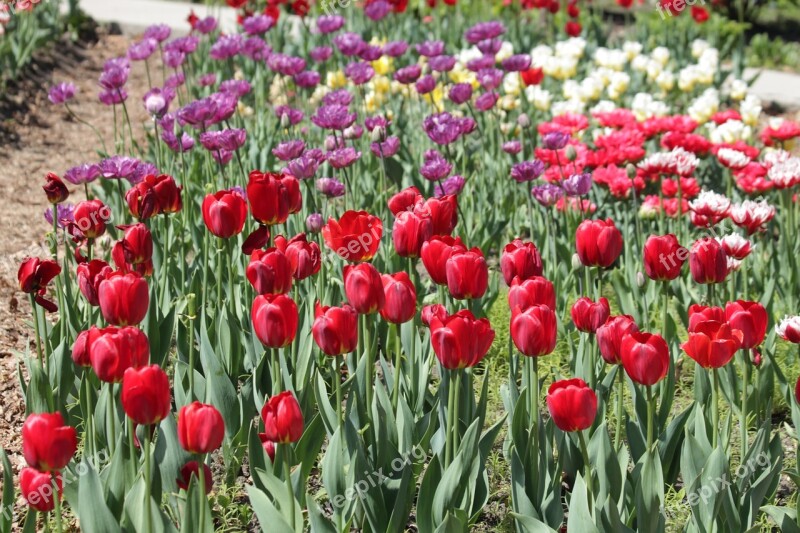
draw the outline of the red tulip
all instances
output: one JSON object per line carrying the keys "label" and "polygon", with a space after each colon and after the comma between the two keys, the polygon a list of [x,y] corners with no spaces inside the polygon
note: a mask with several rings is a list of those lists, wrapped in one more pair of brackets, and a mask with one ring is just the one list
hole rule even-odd
{"label": "red tulip", "polygon": [[429,214],[432,222],[432,235],[451,235],[458,221],[458,199],[457,195],[445,195],[439,198],[430,198],[426,200],[421,204],[417,204],[414,210],[419,215]]}
{"label": "red tulip", "polygon": [[356,348],[358,336],[358,315],[354,308],[347,304],[340,307],[333,307],[321,306],[318,301],[315,307],[315,318],[312,328],[312,335],[316,343],[324,353],[330,356],[336,356],[351,352]]}
{"label": "red tulip", "polygon": [[270,348],[280,348],[291,344],[295,338],[299,319],[296,303],[288,296],[283,294],[273,295],[258,295],[252,304],[251,317],[254,331],[261,343]]}
{"label": "red tulip", "polygon": [[357,262],[370,260],[377,252],[382,234],[382,224],[379,218],[364,211],[350,211],[343,213],[345,214],[337,221],[331,217],[327,223],[322,229],[322,234],[327,246],[338,255],[348,261]]}
{"label": "red tulip", "polygon": [[121,400],[124,411],[136,424],[147,426],[157,424],[169,415],[171,406],[171,397],[169,379],[167,374],[156,364],[139,368],[129,368],[125,371],[123,381],[121,393]]}
{"label": "red tulip", "polygon": [[265,173],[258,171],[252,171],[249,176],[249,181],[247,187],[247,197],[253,217],[262,224],[270,226],[285,223],[290,213],[298,212],[302,204],[302,197],[300,191],[299,182],[294,176]]}
{"label": "red tulip", "polygon": [[398,213],[393,225],[392,236],[393,243],[398,256],[415,258],[419,256],[422,245],[426,241],[432,236],[433,227],[431,217],[426,215],[421,216],[411,211],[403,211]]}
{"label": "red tulip", "polygon": [[[189,461],[179,470],[179,476],[176,480],[176,483],[180,489],[188,491],[191,481],[192,476],[199,481],[199,465],[197,461]],[[211,469],[205,464],[203,464],[204,477],[205,493],[209,494],[213,486],[213,482]]]}
{"label": "red tulip", "polygon": [[77,449],[77,438],[75,428],[64,424],[63,416],[58,412],[50,413],[29,414],[22,427],[22,440],[23,454],[28,465],[40,471],[57,471],[63,469],[69,462]]}
{"label": "red tulip", "polygon": [[303,434],[304,426],[303,415],[299,405],[292,392],[286,391],[271,397],[263,407],[261,413],[264,423],[264,435],[266,439],[278,443],[289,443],[298,441]]}
{"label": "red tulip", "polygon": [[44,298],[46,291],[47,284],[61,272],[61,269],[57,262],[52,260],[42,260],[38,258],[28,258],[23,261],[18,271],[18,280],[20,288],[23,292],[34,295],[34,301],[50,312],[57,310],[56,304]]}
{"label": "red tulip", "polygon": [[601,267],[608,268],[618,259],[623,247],[623,241],[622,234],[611,219],[603,220],[590,220],[586,219],[576,229],[576,250],[582,264],[589,267]]}
{"label": "red tulip", "polygon": [[534,67],[520,73],[521,78],[526,87],[533,85],[539,85],[542,81],[544,76],[543,69],[538,67]]}
{"label": "red tulip", "polygon": [[147,281],[139,275],[134,273],[123,274],[119,272],[113,272],[98,285],[98,300],[103,317],[108,323],[118,326],[140,323],[145,317],[149,304],[149,291]]}
{"label": "red tulip", "polygon": [[582,379],[575,378],[566,380],[556,381],[551,384],[546,399],[549,411],[555,425],[565,432],[581,431],[590,427],[595,419],[597,410],[597,398],[595,393]]}
{"label": "red tulip", "polygon": [[177,433],[180,444],[187,452],[198,454],[205,454],[213,452],[221,446],[225,432],[224,421],[221,414],[214,406],[195,401],[190,404],[181,408],[178,415]]}
{"label": "red tulip", "polygon": [[100,329],[94,326],[89,330],[86,342],[92,368],[102,381],[112,383],[118,383],[122,381],[126,370],[130,368],[139,368],[145,366],[149,360],[149,342],[145,333],[135,327],[129,326],[118,328],[113,326]]}
{"label": "red tulip", "polygon": [[79,333],[73,345],[71,356],[73,361],[77,366],[86,367],[90,367],[91,365],[87,343],[89,332],[87,329]]}
{"label": "red tulip", "polygon": [[399,214],[404,211],[412,211],[416,204],[424,202],[424,199],[417,188],[412,186],[401,191],[393,195],[388,202],[388,206],[393,215],[397,216]]}
{"label": "red tulip", "polygon": [[697,325],[703,322],[712,321],[725,322],[725,311],[719,307],[710,307],[697,304],[692,304],[688,310],[689,323],[687,328],[689,333],[695,332]]}
{"label": "red tulip", "polygon": [[265,433],[259,433],[258,435],[261,442],[264,450],[272,462],[275,459],[276,445],[272,440],[268,440]]}
{"label": "red tulip", "polygon": [[523,281],[535,276],[541,276],[543,270],[541,257],[539,251],[533,243],[529,242],[524,242],[520,239],[515,239],[505,247],[500,262],[500,267],[506,284],[510,286],[514,278],[517,277]]}
{"label": "red tulip", "polygon": [[741,331],[743,336],[742,341],[742,348],[750,350],[758,346],[764,340],[766,333],[768,318],[767,312],[763,306],[757,302],[738,300],[739,301],[727,303],[725,310],[725,316],[728,323],[733,329]]}
{"label": "red tulip", "polygon": [[273,247],[266,250],[256,250],[251,255],[250,262],[245,270],[247,278],[258,294],[284,294],[291,289],[293,272],[291,263],[284,253]]}
{"label": "red tulip", "polygon": [[446,263],[454,253],[466,252],[466,248],[459,237],[454,238],[448,235],[438,235],[423,243],[420,254],[423,263],[432,280],[439,285],[445,285],[447,282]]}
{"label": "red tulip", "polygon": [[381,275],[371,263],[361,263],[357,265],[347,265],[343,268],[345,293],[348,301],[359,314],[370,314],[381,310],[384,305],[385,299]]}
{"label": "red tulip", "polygon": [[476,247],[464,252],[455,252],[446,262],[446,273],[448,290],[453,298],[461,300],[466,299],[480,298],[484,295],[488,287],[488,266],[480,249]]}
{"label": "red tulip", "polygon": [[713,284],[723,282],[727,276],[728,272],[727,255],[717,240],[709,237],[705,237],[696,241],[693,245],[690,252],[689,259],[690,271],[695,282],[703,284]]}
{"label": "red tulip", "polygon": [[399,324],[407,322],[413,318],[416,312],[416,292],[415,287],[406,272],[402,271],[392,275],[386,274],[381,276],[385,298],[385,302],[380,311],[381,316],[390,323]]}
{"label": "red tulip", "polygon": [[709,17],[709,13],[707,9],[701,6],[691,6],[690,12],[692,17],[697,24],[701,24],[706,22]]}
{"label": "red tulip", "polygon": [[113,272],[110,266],[104,261],[97,259],[79,264],[77,268],[77,279],[80,290],[90,305],[95,306],[99,305],[98,294],[99,285],[107,276]]}
{"label": "red tulip", "polygon": [[250,255],[255,251],[266,246],[267,246],[270,236],[269,226],[260,225],[246,237],[241,247],[242,252],[246,255]]}
{"label": "red tulip", "polygon": [[657,281],[668,281],[676,279],[680,275],[682,267],[689,255],[689,251],[680,245],[675,235],[671,234],[661,236],[650,236],[647,240],[644,247],[644,266],[646,275],[650,278]]}
{"label": "red tulip", "polygon": [[565,27],[565,33],[571,37],[577,37],[581,34],[582,28],[581,24],[579,22],[570,20],[570,21],[566,22]]}
{"label": "red tulip", "polygon": [[648,386],[653,385],[665,377],[669,369],[670,357],[668,345],[661,335],[635,331],[627,334],[622,338],[620,350],[621,361],[626,372],[634,382]]}
{"label": "red tulip", "polygon": [[111,213],[108,207],[99,200],[87,200],[79,203],[74,210],[74,225],[79,229],[83,236],[89,239],[94,239],[105,233],[106,226],[106,222],[111,219]]}
{"label": "red tulip", "polygon": [[122,253],[126,264],[136,265],[152,261],[153,243],[151,232],[144,223],[137,223],[137,224],[125,226],[118,226],[118,228],[124,231],[123,237],[119,242]]}
{"label": "red tulip", "polygon": [[202,204],[202,215],[206,226],[213,235],[220,238],[228,238],[240,234],[247,218],[247,203],[239,192],[233,189],[219,191],[206,196]]}
{"label": "red tulip", "polygon": [[555,291],[553,284],[544,277],[536,276],[521,282],[518,278],[512,280],[508,295],[509,308],[513,311],[517,307],[523,311],[532,306],[537,305],[546,305],[555,311],[556,306]]}
{"label": "red tulip", "polygon": [[[182,187],[178,187],[173,177],[168,175],[160,175],[154,177],[150,182],[154,190],[158,205],[158,214],[168,214],[178,212],[182,209],[182,201],[181,197]],[[149,176],[144,178],[146,182]]]}
{"label": "red tulip", "polygon": [[695,361],[705,368],[720,368],[724,366],[731,360],[735,353],[741,346],[743,336],[741,331],[733,328],[725,322],[711,321],[705,321],[697,325],[694,332],[689,334],[689,340],[680,346]]}
{"label": "red tulip", "polygon": [[55,506],[55,499],[53,496],[53,484],[52,480],[55,476],[59,501],[63,494],[63,482],[60,472],[41,472],[35,469],[26,467],[21,470],[19,474],[20,491],[27,504],[33,509],[43,513],[52,511]]}
{"label": "red tulip", "polygon": [[301,280],[318,273],[321,267],[321,254],[319,246],[316,242],[308,241],[305,233],[300,233],[284,244],[278,244],[280,236],[275,239],[277,247],[283,251],[290,263],[292,268],[292,274],[295,280]]}
{"label": "red tulip", "polygon": [[59,204],[65,201],[69,196],[69,192],[66,186],[60,178],[54,173],[50,172],[45,176],[46,182],[43,188],[49,203],[54,204]]}
{"label": "red tulip", "polygon": [[421,321],[426,327],[430,327],[431,321],[436,318],[443,322],[449,315],[445,306],[441,304],[435,304],[423,306],[421,313]]}
{"label": "red tulip", "polygon": [[549,354],[554,350],[556,344],[557,322],[556,316],[552,309],[544,305],[534,305],[523,311],[518,307],[513,310],[510,326],[513,342],[523,355],[534,357],[538,357]]}
{"label": "red tulip", "polygon": [[782,339],[795,344],[800,344],[800,316],[795,316],[791,317],[787,316],[776,326],[776,332]]}
{"label": "red tulip", "polygon": [[596,331],[596,337],[601,355],[608,364],[621,364],[621,352],[622,340],[628,333],[639,332],[638,326],[630,315],[620,315],[611,317],[601,326]]}
{"label": "red tulip", "polygon": [[488,351],[495,337],[495,333],[487,318],[477,319],[469,310],[462,310],[441,320],[437,315],[430,320],[431,341],[435,354],[444,367],[451,370],[472,367],[479,363]]}
{"label": "red tulip", "polygon": [[181,195],[182,187],[178,187],[173,178],[167,175],[148,175],[141,181],[128,190],[125,196],[126,202],[132,215],[139,220],[143,221],[160,214],[167,214],[177,212],[182,209],[182,202]]}
{"label": "red tulip", "polygon": [[591,333],[595,333],[599,327],[604,324],[610,315],[610,309],[608,301],[605,297],[601,297],[596,303],[587,297],[580,297],[573,305],[571,309],[571,316],[574,324],[579,331]]}

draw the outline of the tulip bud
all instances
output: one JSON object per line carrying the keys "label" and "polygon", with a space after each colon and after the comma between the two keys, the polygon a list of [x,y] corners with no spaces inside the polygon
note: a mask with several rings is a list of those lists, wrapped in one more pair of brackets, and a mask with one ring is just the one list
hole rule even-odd
{"label": "tulip bud", "polygon": [[752,364],[756,367],[760,367],[762,361],[762,357],[760,351],[756,349],[753,349],[751,353],[751,358]]}
{"label": "tulip bud", "polygon": [[281,128],[286,129],[291,125],[290,117],[289,117],[287,113],[285,113],[281,115],[280,124]]}
{"label": "tulip bud", "polygon": [[577,270],[583,266],[581,261],[580,258],[576,252],[574,255],[573,253],[572,259],[571,261],[573,270]]}
{"label": "tulip bud", "polygon": [[569,162],[571,162],[575,161],[577,157],[577,153],[574,147],[575,146],[570,145],[566,147],[565,152],[566,157]]}
{"label": "tulip bud", "polygon": [[54,204],[59,204],[65,201],[69,197],[69,192],[61,179],[55,173],[48,173],[46,176],[46,182],[43,187],[49,203]]}
{"label": "tulip bud", "polygon": [[384,142],[386,139],[386,129],[381,126],[377,126],[372,130],[371,135],[371,142]]}
{"label": "tulip bud", "polygon": [[632,180],[636,177],[637,173],[637,169],[636,169],[635,165],[629,163],[626,167],[626,173],[629,179]]}
{"label": "tulip bud", "polygon": [[521,128],[526,129],[530,127],[531,123],[529,116],[525,113],[523,113],[519,115],[517,119],[517,123]]}
{"label": "tulip bud", "polygon": [[637,285],[640,289],[644,287],[646,283],[646,279],[642,272],[637,272],[636,281]]}
{"label": "tulip bud", "polygon": [[306,223],[306,228],[309,233],[316,233],[320,232],[324,223],[323,219],[321,214],[317,213],[313,213],[307,216]]}
{"label": "tulip bud", "polygon": [[[189,461],[180,469],[179,476],[176,480],[176,483],[180,489],[187,490],[188,491],[192,476],[199,480],[199,465],[197,461]],[[210,469],[207,465],[203,464],[204,478],[205,492],[207,495],[211,491],[213,484],[212,473]]]}

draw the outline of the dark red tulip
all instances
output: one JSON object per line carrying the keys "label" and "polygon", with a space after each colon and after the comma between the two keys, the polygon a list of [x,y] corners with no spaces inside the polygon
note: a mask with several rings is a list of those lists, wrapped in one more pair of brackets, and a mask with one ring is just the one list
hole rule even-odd
{"label": "dark red tulip", "polygon": [[622,364],[626,372],[634,382],[648,386],[653,385],[665,377],[669,369],[670,355],[667,343],[660,335],[643,332],[636,331],[626,334],[622,339],[620,350]]}
{"label": "dark red tulip", "polygon": [[487,318],[477,319],[469,310],[462,310],[441,320],[437,315],[430,320],[431,341],[434,351],[442,366],[451,370],[472,367],[479,363],[487,353],[495,337],[495,333]]}
{"label": "dark red tulip", "polygon": [[583,266],[608,268],[618,259],[623,247],[623,241],[622,234],[611,219],[601,220],[590,220],[586,219],[576,229],[576,250]]}
{"label": "dark red tulip", "polygon": [[399,324],[407,322],[413,318],[416,312],[416,291],[413,283],[406,272],[402,271],[392,275],[386,274],[381,275],[385,298],[385,302],[380,311],[381,316],[390,323]]}
{"label": "dark red tulip", "polygon": [[722,308],[705,306],[698,304],[692,304],[688,310],[688,316],[689,320],[688,327],[688,332],[691,333],[695,331],[698,324],[708,321],[717,321],[722,322],[726,321],[725,312]]}
{"label": "dark red tulip", "polygon": [[766,334],[768,319],[768,315],[765,309],[759,302],[739,300],[735,302],[727,302],[725,310],[725,317],[727,322],[733,329],[741,331],[743,336],[741,347],[748,350],[755,348],[763,342]]}
{"label": "dark red tulip", "polygon": [[695,282],[703,284],[713,284],[723,282],[727,276],[728,272],[727,256],[723,248],[715,238],[705,237],[696,241],[693,245],[690,252],[689,259],[690,271]]}
{"label": "dark red tulip", "polygon": [[[188,461],[180,470],[176,483],[180,489],[188,491],[191,481],[192,476],[199,481],[199,463],[196,461]],[[204,477],[205,493],[209,494],[213,486],[213,482],[211,469],[205,464],[203,464]]]}
{"label": "dark red tulip", "polygon": [[104,319],[109,323],[118,326],[124,326],[140,323],[146,315],[149,304],[149,291],[147,281],[138,274],[114,272],[101,281],[98,287],[98,301]]}
{"label": "dark red tulip", "polygon": [[275,460],[276,445],[272,440],[268,440],[265,433],[259,433],[258,435],[265,453],[269,456],[271,462]]}
{"label": "dark red tulip", "polygon": [[291,344],[295,338],[299,319],[297,305],[291,298],[284,294],[274,295],[258,295],[252,304],[251,318],[256,336],[266,346],[272,348],[280,348]]}
{"label": "dark red tulip", "polygon": [[556,315],[550,307],[543,305],[534,305],[523,311],[518,307],[513,310],[510,326],[512,340],[520,352],[524,355],[532,357],[538,357],[552,353],[556,344],[557,322]]}
{"label": "dark red tulip", "polygon": [[91,365],[96,374],[103,382],[118,383],[122,381],[126,370],[130,368],[139,368],[147,365],[149,358],[149,342],[145,333],[135,327],[129,326],[118,328],[113,326],[101,329],[94,326],[88,330],[88,335],[86,341]]}
{"label": "dark red tulip", "polygon": [[348,301],[359,314],[370,314],[381,310],[385,302],[385,298],[381,276],[375,267],[369,263],[361,263],[357,265],[347,265],[343,268],[345,293]]}
{"label": "dark red tulip", "polygon": [[66,186],[60,178],[55,174],[51,172],[46,175],[46,182],[43,188],[49,203],[54,204],[59,204],[65,201],[69,196],[69,192]]}
{"label": "dark red tulip", "polygon": [[182,187],[178,187],[173,178],[167,175],[148,175],[141,181],[128,190],[125,196],[125,200],[132,215],[139,220],[143,221],[160,214],[166,214],[178,212],[182,209],[182,201],[181,197]]}
{"label": "dark red tulip", "polygon": [[344,213],[338,221],[332,218],[329,219],[327,224],[322,228],[322,235],[327,246],[335,253],[346,260],[352,262],[368,261],[376,254],[382,235],[382,223],[379,218],[364,211],[350,211]]}
{"label": "dark red tulip", "polygon": [[90,239],[94,239],[104,234],[106,227],[106,222],[111,219],[111,213],[108,207],[102,201],[96,200],[89,200],[78,203],[74,210],[74,224],[84,237]]}
{"label": "dark red tulip", "polygon": [[289,215],[298,211],[302,204],[302,197],[300,191],[299,182],[294,176],[252,171],[249,176],[249,181],[247,187],[247,197],[253,217],[262,224],[269,226],[285,223]]}
{"label": "dark red tulip", "polygon": [[392,238],[395,249],[399,256],[415,258],[419,256],[422,245],[426,241],[432,236],[433,227],[431,218],[427,215],[419,215],[410,211],[403,211],[398,213],[394,222],[392,233]]}
{"label": "dark red tulip", "polygon": [[86,367],[91,367],[91,362],[87,343],[89,335],[89,330],[85,330],[79,333],[73,345],[71,356],[73,361],[77,366]]}
{"label": "dark red tulip", "polygon": [[[181,197],[182,187],[178,187],[173,177],[168,175],[155,176],[151,182],[158,202],[158,214],[169,214],[181,211],[182,207],[182,201]],[[149,176],[144,179],[147,181]]]}
{"label": "dark red tulip", "polygon": [[694,332],[689,334],[689,340],[681,345],[682,349],[693,359],[702,366],[707,369],[723,367],[731,360],[735,353],[741,346],[743,336],[741,331],[733,328],[725,322],[711,321],[707,321],[697,324]]}
{"label": "dark red tulip", "polygon": [[90,305],[95,306],[99,306],[98,291],[100,283],[108,277],[113,271],[111,267],[104,261],[97,259],[87,262],[79,264],[77,268],[77,279],[80,290]]}
{"label": "dark red tulip", "polygon": [[200,454],[209,454],[221,446],[225,433],[224,421],[221,414],[214,406],[195,401],[190,404],[181,408],[178,415],[177,433],[180,444],[183,449],[191,453]]}
{"label": "dark red tulip", "polygon": [[633,318],[629,315],[620,315],[611,317],[602,325],[596,331],[596,337],[601,355],[607,364],[621,364],[621,353],[622,339],[629,333],[638,332],[639,329]]}
{"label": "dark red tulip", "polygon": [[596,302],[587,297],[580,297],[573,305],[571,309],[571,316],[574,324],[579,331],[590,333],[595,333],[599,327],[604,324],[610,315],[610,309],[608,301],[605,297],[602,297]]}
{"label": "dark red tulip", "polygon": [[277,236],[275,240],[277,247],[283,251],[291,265],[294,279],[301,280],[318,273],[321,267],[321,254],[319,246],[316,242],[308,241],[305,233],[301,233],[284,243],[279,244],[280,239]]}
{"label": "dark red tulip", "polygon": [[290,443],[298,441],[303,434],[304,426],[303,414],[297,401],[292,392],[286,391],[271,397],[263,407],[261,413],[264,423],[264,434],[266,439],[278,443]]}
{"label": "dark red tulip", "polygon": [[488,287],[488,266],[480,249],[476,247],[464,252],[455,252],[446,262],[446,273],[448,290],[453,298],[461,300],[466,299],[480,298],[484,295]]}
{"label": "dark red tulip", "polygon": [[414,210],[419,215],[429,214],[432,222],[432,235],[451,235],[458,221],[458,197],[455,195],[445,195],[438,198],[430,198],[426,200],[421,204],[417,204]]}
{"label": "dark red tulip", "polygon": [[663,236],[650,235],[645,244],[643,254],[645,272],[648,277],[657,281],[666,281],[673,280],[680,276],[682,268],[689,255],[689,251],[680,245],[675,234],[668,234]]}
{"label": "dark red tulip", "polygon": [[126,414],[137,424],[146,426],[157,424],[169,415],[171,406],[171,397],[169,379],[166,373],[156,364],[139,368],[128,368],[124,374],[121,393],[121,403]]}
{"label": "dark red tulip", "polygon": [[516,278],[512,281],[508,295],[509,308],[513,311],[517,307],[523,311],[532,306],[537,305],[546,305],[555,311],[556,305],[555,290],[553,284],[545,278],[540,276],[536,276],[523,281]]}
{"label": "dark red tulip", "polygon": [[566,432],[580,431],[591,427],[595,418],[597,410],[597,398],[595,393],[582,379],[574,378],[553,382],[549,388],[546,400],[553,421],[558,428]]}
{"label": "dark red tulip", "polygon": [[23,292],[34,295],[35,302],[40,305],[48,311],[52,312],[57,309],[56,304],[44,298],[48,283],[60,273],[61,269],[57,262],[52,260],[42,260],[38,258],[28,258],[23,261],[18,271],[18,280],[20,288]]}
{"label": "dark red tulip", "polygon": [[440,285],[447,285],[446,263],[454,253],[463,252],[467,250],[459,236],[454,238],[448,235],[437,235],[422,244],[420,255],[423,263],[433,282]]}
{"label": "dark red tulip", "polygon": [[293,272],[291,263],[284,253],[273,247],[266,250],[256,250],[251,255],[250,261],[246,269],[247,278],[258,294],[282,294],[287,292],[291,289]]}
{"label": "dark red tulip", "polygon": [[41,472],[33,468],[26,467],[21,470],[19,475],[20,491],[27,504],[34,510],[44,513],[52,511],[55,506],[55,499],[53,493],[53,477],[55,477],[58,490],[58,497],[60,501],[63,494],[63,481],[60,472]]}
{"label": "dark red tulip", "polygon": [[118,228],[124,231],[123,237],[119,242],[124,258],[126,264],[135,265],[149,262],[152,260],[153,246],[152,234],[145,224],[141,223],[131,225],[125,226],[118,226]]}
{"label": "dark red tulip", "polygon": [[515,239],[507,245],[506,245],[500,259],[500,267],[506,284],[510,286],[514,278],[517,277],[523,281],[535,276],[541,276],[543,269],[541,256],[537,248],[532,242],[524,242],[520,239]]}
{"label": "dark red tulip", "polygon": [[22,440],[23,454],[28,465],[40,471],[57,471],[63,469],[73,457],[77,447],[76,429],[65,424],[61,412],[49,413],[29,414],[22,427]]}
{"label": "dark red tulip", "polygon": [[323,306],[317,301],[315,308],[315,318],[312,328],[312,335],[316,343],[325,355],[336,356],[351,352],[356,348],[358,336],[358,315],[355,309],[346,303],[340,307],[331,307]]}
{"label": "dark red tulip", "polygon": [[269,226],[259,225],[256,229],[247,236],[241,248],[242,252],[246,255],[251,255],[256,250],[265,247],[268,243],[270,236]]}
{"label": "dark red tulip", "polygon": [[228,238],[240,234],[247,218],[247,203],[239,192],[233,189],[228,189],[209,194],[205,197],[202,204],[202,215],[206,226],[213,235],[220,238]]}
{"label": "dark red tulip", "polygon": [[424,202],[424,197],[422,196],[417,188],[412,186],[401,191],[393,195],[388,201],[388,206],[393,215],[397,216],[399,214],[404,211],[412,211],[417,204]]}
{"label": "dark red tulip", "polygon": [[443,322],[449,315],[444,305],[440,304],[429,305],[423,306],[421,313],[421,321],[425,326],[430,327],[430,324],[434,317]]}

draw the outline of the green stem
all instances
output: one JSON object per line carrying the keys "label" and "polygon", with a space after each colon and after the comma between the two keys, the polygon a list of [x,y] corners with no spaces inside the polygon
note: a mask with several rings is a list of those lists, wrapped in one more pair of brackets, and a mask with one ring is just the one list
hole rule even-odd
{"label": "green stem", "polygon": [[647,390],[648,423],[647,428],[647,450],[652,450],[654,440],[655,418],[655,405],[652,386],[648,385]]}
{"label": "green stem", "polygon": [[450,370],[448,384],[448,401],[447,408],[446,431],[445,454],[445,467],[449,466],[451,461],[453,441],[452,437],[453,433],[452,428],[455,397],[455,384],[453,378],[453,371]]}
{"label": "green stem", "polygon": [[744,463],[748,450],[748,389],[750,378],[750,370],[749,351],[746,349],[742,349],[742,371],[743,375],[742,386],[741,413],[741,420],[740,424],[741,434],[741,456],[740,460]]}
{"label": "green stem", "polygon": [[614,446],[616,450],[620,450],[621,436],[623,428],[624,397],[625,385],[625,380],[623,368],[620,364],[617,369],[618,379],[617,401],[616,412],[617,425],[614,440]]}
{"label": "green stem", "polygon": [[30,301],[32,309],[35,333],[35,340],[34,338],[38,358],[46,373],[48,373],[46,368],[42,344],[42,340],[40,328],[38,306],[32,293],[30,296]]}
{"label": "green stem", "polygon": [[394,333],[395,331],[395,351],[394,374],[394,383],[392,391],[392,405],[396,413],[399,398],[400,378],[402,359],[401,336],[400,332],[401,324],[395,324]]}
{"label": "green stem", "polygon": [[53,512],[56,524],[56,531],[59,533],[63,533],[62,517],[62,513],[60,497],[57,484],[57,472],[51,472],[51,482],[53,486],[54,510]]}
{"label": "green stem", "polygon": [[712,379],[712,415],[713,435],[712,446],[716,449],[718,441],[719,427],[719,403],[718,405],[719,387],[717,369],[711,369]]}
{"label": "green stem", "polygon": [[[149,427],[148,427],[144,437],[144,466],[145,488],[145,528],[146,533],[152,532],[151,498],[151,446],[149,432]],[[200,470],[202,472],[202,464]],[[204,490],[203,486],[200,490]]]}
{"label": "green stem", "polygon": [[369,321],[369,316],[365,314],[363,323],[364,327],[363,337],[364,336],[365,355],[367,359],[366,364],[366,377],[365,384],[366,392],[365,396],[366,400],[366,416],[368,421],[371,421],[371,409],[373,398],[374,366],[374,355],[371,348],[371,343]]}
{"label": "green stem", "polygon": [[198,490],[199,504],[200,502],[199,510],[200,514],[199,521],[199,533],[205,533],[205,507],[207,503],[207,496],[205,490],[205,454],[201,454],[198,461],[198,477],[199,483]]}
{"label": "green stem", "polygon": [[587,490],[590,511],[593,515],[593,488],[591,462],[583,430],[577,432],[578,434],[581,451],[584,462],[584,474]]}
{"label": "green stem", "polygon": [[286,482],[289,507],[287,510],[289,513],[290,523],[292,531],[294,531],[296,526],[295,519],[295,500],[294,491],[292,485],[290,463],[291,452],[290,447],[291,445],[287,443],[283,445],[283,452],[284,456],[283,465],[285,480]]}
{"label": "green stem", "polygon": [[459,422],[460,400],[460,394],[462,375],[464,370],[459,369],[455,371],[456,373],[454,411],[452,431],[453,431],[453,445],[452,452],[454,457],[460,444],[460,435],[459,430],[460,426]]}
{"label": "green stem", "polygon": [[335,389],[336,407],[337,421],[340,426],[343,422],[343,408],[342,403],[343,403],[341,383],[341,375],[339,369],[339,359],[336,357],[331,357],[331,368],[333,385]]}
{"label": "green stem", "polygon": [[127,423],[128,444],[130,452],[130,459],[131,479],[136,478],[136,460],[134,459],[136,456],[136,451],[134,435],[134,424],[132,419],[128,418]]}
{"label": "green stem", "polygon": [[116,417],[114,395],[114,384],[109,382],[108,386],[107,411],[108,421],[110,432],[107,432],[108,438],[108,445],[112,455],[115,451],[116,441],[115,437],[116,433]]}

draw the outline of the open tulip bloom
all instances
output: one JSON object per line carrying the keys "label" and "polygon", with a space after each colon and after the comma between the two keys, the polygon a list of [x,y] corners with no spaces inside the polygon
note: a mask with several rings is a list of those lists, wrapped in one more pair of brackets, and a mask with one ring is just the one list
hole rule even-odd
{"label": "open tulip bloom", "polygon": [[[125,54],[102,62],[98,94],[77,90],[72,80],[55,80],[47,98],[82,128],[88,124],[75,110],[100,110],[86,153],[104,154],[43,172],[36,181],[46,246],[19,262],[11,313],[32,312],[18,371],[24,407],[7,406],[5,421],[22,428],[15,488],[1,450],[4,486],[0,531],[74,527],[87,531],[208,532],[215,530],[422,532],[484,530],[505,526],[521,531],[750,531],[771,521],[787,532],[800,527],[786,500],[800,473],[784,450],[800,422],[800,386],[795,363],[800,350],[800,201],[800,157],[789,150],[800,136],[800,124],[788,117],[766,117],[729,47],[714,48],[728,13],[717,6],[657,21],[657,10],[639,10],[622,39],[612,39],[602,10],[551,1],[363,0],[346,8],[334,0],[226,0],[222,19],[193,12],[183,29],[154,24],[133,40]],[[0,2],[0,58],[36,43],[17,40],[46,24],[46,1]],[[673,46],[676,34],[693,36],[684,52]],[[16,516],[16,499],[27,504],[27,517]],[[680,489],[688,505],[664,496]]]}

